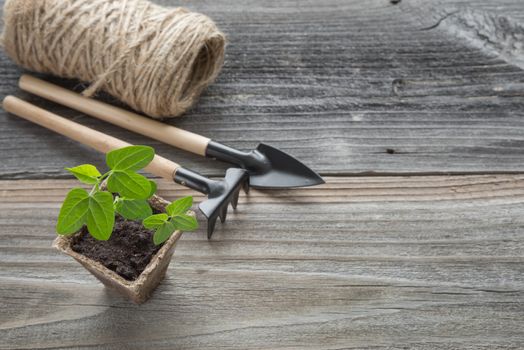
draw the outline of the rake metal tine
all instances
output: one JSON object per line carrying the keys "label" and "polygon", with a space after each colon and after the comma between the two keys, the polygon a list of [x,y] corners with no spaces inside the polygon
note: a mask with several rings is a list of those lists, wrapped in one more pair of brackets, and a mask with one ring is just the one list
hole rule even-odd
{"label": "rake metal tine", "polygon": [[228,207],[227,202],[220,210],[219,216],[222,223],[224,223],[226,219],[227,215]]}
{"label": "rake metal tine", "polygon": [[213,217],[208,219],[208,226],[207,231],[208,239],[210,239],[211,238],[214,231],[216,225],[217,217]]}
{"label": "rake metal tine", "polygon": [[240,187],[235,193],[232,199],[231,204],[234,210],[235,209],[236,209],[238,205],[240,191]]}
{"label": "rake metal tine", "polygon": [[250,188],[249,179],[248,179],[243,183],[242,187],[245,193],[245,194],[249,194]]}

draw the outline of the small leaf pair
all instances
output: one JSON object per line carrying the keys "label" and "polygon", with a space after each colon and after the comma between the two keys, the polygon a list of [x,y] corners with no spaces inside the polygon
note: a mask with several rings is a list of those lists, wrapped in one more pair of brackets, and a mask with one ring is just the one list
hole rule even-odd
{"label": "small leaf pair", "polygon": [[78,231],[82,226],[86,224],[89,232],[93,237],[99,240],[105,240],[109,239],[113,229],[115,219],[113,205],[113,196],[108,192],[97,192],[91,195],[85,190],[81,188],[75,188],[69,192],[61,208],[58,220],[57,229],[58,233],[64,235],[72,234]]}
{"label": "small leaf pair", "polygon": [[147,178],[135,172],[147,166],[154,159],[154,151],[151,147],[139,146],[132,146],[107,153],[106,162],[112,172],[108,177],[107,184],[108,190],[114,193],[118,193],[123,197],[130,199],[148,199],[152,194],[152,188],[151,183]]}
{"label": "small leaf pair", "polygon": [[142,220],[152,215],[152,210],[147,199],[149,199],[156,193],[157,187],[156,183],[152,180],[148,180],[150,183],[150,192],[146,199],[130,199],[123,197],[117,197],[115,200],[115,211],[123,217],[129,220]]}
{"label": "small leaf pair", "polygon": [[[152,161],[155,155],[153,148],[146,146],[129,146],[109,152],[106,157],[106,163],[111,170],[103,176],[94,165],[88,164],[81,165],[73,168],[65,168],[69,171],[79,180],[84,183],[92,185],[99,183],[104,179],[114,174],[119,174],[113,180],[117,186],[121,186],[123,190],[132,193],[139,191],[135,188],[137,185],[148,189],[147,193],[144,194],[144,197],[151,193],[150,182],[144,177],[136,173],[136,171],[143,169]],[[149,183],[146,186],[145,182]]]}
{"label": "small leaf pair", "polygon": [[176,230],[191,231],[198,228],[198,222],[193,216],[185,214],[191,207],[193,203],[192,197],[185,197],[173,202],[166,207],[166,213],[159,214],[150,216],[143,221],[144,226],[149,229],[155,229],[155,233],[153,237],[154,243],[158,245],[166,241]]}

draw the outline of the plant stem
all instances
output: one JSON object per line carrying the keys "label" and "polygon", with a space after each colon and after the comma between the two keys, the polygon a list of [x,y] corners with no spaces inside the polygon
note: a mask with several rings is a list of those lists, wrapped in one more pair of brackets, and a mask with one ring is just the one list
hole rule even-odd
{"label": "plant stem", "polygon": [[109,171],[107,172],[98,178],[97,182],[93,187],[89,194],[91,196],[97,192],[99,191],[99,187],[103,180],[104,180],[112,174],[112,171]]}

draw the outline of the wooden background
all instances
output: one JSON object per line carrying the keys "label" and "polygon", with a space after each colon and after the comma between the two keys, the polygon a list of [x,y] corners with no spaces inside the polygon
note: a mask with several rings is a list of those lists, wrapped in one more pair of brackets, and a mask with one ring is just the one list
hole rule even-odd
{"label": "wooden background", "polygon": [[[210,15],[229,36],[225,67],[218,81],[206,91],[196,109],[172,123],[246,150],[263,141],[296,155],[327,178],[326,186],[288,191],[255,191],[241,198],[239,208],[208,242],[204,230],[183,235],[166,279],[149,302],[139,307],[110,293],[74,261],[50,248],[59,206],[68,189],[76,183],[61,169],[90,161],[103,167],[102,155],[0,111],[0,349],[188,349],[457,349],[523,349],[524,341],[524,0],[403,0],[396,5],[387,0],[199,0],[178,2],[165,0],[158,3],[184,6]],[[135,143],[152,145],[160,154],[211,176],[220,176],[226,168],[20,92],[16,83],[22,71],[0,52],[0,98],[12,93],[84,124]],[[170,183],[160,181],[160,194],[169,199],[195,193]],[[76,82],[57,81],[64,85],[80,88]]]}

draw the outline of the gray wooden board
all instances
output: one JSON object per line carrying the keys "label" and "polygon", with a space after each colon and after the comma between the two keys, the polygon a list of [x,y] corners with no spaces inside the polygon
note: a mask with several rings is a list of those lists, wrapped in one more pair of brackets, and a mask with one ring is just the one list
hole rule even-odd
{"label": "gray wooden board", "polygon": [[[207,242],[204,230],[184,234],[164,282],[147,304],[136,306],[109,292],[76,262],[51,248],[55,220],[61,200],[75,182],[70,180],[34,180],[0,181],[0,339],[0,349],[98,348],[103,349],[219,349],[223,348],[242,349],[517,349],[524,348],[523,320],[524,314],[524,175],[493,175],[485,176],[345,177],[328,178],[328,183],[322,187],[280,192],[254,192],[241,198],[238,211],[230,214],[225,225],[219,226],[213,240]],[[159,184],[160,194],[168,199],[188,194],[199,195],[161,180]]]}
{"label": "gray wooden board", "polygon": [[[524,0],[403,0],[395,6],[388,0],[282,0],[193,0],[176,3],[210,15],[230,37],[224,71],[188,115],[169,122],[245,150],[265,141],[297,156],[325,175],[333,175],[323,187],[284,191],[251,192],[217,229],[213,241],[207,241],[203,229],[183,236],[166,279],[150,301],[138,307],[109,292],[74,261],[50,248],[60,200],[75,181],[51,179],[67,176],[62,167],[91,162],[102,166],[104,158],[95,152],[0,111],[0,180],[0,199],[0,349],[98,348],[103,349],[223,349],[364,349],[524,349],[524,231],[524,141]],[[151,144],[161,154],[211,176],[221,175],[225,166],[198,158],[20,92],[15,85],[21,72],[0,50],[0,98],[12,93],[87,125],[138,144]],[[169,199],[191,194],[199,201],[204,197],[179,186],[160,181],[160,194]],[[431,173],[507,173],[498,175],[422,176]],[[415,174],[419,176],[346,177],[359,174]],[[80,91],[78,82],[52,80]]]}
{"label": "gray wooden board", "polygon": [[[455,173],[520,172],[524,170],[524,54],[522,44],[524,29],[524,0],[433,1],[405,0],[394,6],[389,0],[258,1],[196,0],[181,2],[184,6],[210,15],[228,35],[229,42],[224,70],[217,82],[207,90],[196,107],[184,117],[171,123],[243,149],[253,148],[258,142],[270,143],[298,157],[323,174],[390,173]],[[104,163],[100,155],[41,128],[0,111],[0,179],[65,177],[63,167],[85,162]],[[21,71],[1,52],[0,57],[0,96],[16,94],[87,125],[136,143],[153,145],[161,154],[208,175],[220,175],[224,167],[138,136],[22,93],[15,87]],[[180,2],[163,0],[164,5]]]}

